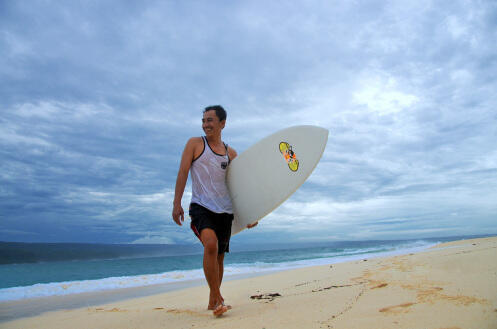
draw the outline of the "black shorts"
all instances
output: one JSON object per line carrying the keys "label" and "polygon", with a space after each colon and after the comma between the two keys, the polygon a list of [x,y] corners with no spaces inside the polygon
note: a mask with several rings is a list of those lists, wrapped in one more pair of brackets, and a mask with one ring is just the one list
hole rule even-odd
{"label": "black shorts", "polygon": [[190,203],[189,214],[191,218],[191,228],[197,237],[200,239],[200,232],[206,228],[212,229],[216,234],[218,241],[218,254],[222,254],[229,251],[229,245],[231,234],[232,221],[234,217],[233,214],[223,213],[216,213],[196,203]]}

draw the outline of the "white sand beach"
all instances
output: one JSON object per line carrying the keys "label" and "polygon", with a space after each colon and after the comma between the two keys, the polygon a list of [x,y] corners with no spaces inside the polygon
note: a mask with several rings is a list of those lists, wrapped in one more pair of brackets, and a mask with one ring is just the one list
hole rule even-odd
{"label": "white sand beach", "polygon": [[226,302],[234,307],[218,319],[206,310],[208,291],[206,285],[96,306],[50,312],[36,316],[0,323],[0,328],[209,328],[416,328],[468,328],[483,329],[497,328],[497,237],[445,243],[419,253],[386,258],[367,259],[346,263],[304,268],[245,279],[224,282],[222,291]]}

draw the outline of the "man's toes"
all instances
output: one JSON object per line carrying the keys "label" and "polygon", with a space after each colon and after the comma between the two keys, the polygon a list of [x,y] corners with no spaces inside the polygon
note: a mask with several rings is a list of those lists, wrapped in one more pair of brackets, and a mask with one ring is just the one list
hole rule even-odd
{"label": "man's toes", "polygon": [[223,304],[219,304],[213,311],[213,315],[217,317],[221,316],[223,314],[229,310],[228,306],[227,306]]}

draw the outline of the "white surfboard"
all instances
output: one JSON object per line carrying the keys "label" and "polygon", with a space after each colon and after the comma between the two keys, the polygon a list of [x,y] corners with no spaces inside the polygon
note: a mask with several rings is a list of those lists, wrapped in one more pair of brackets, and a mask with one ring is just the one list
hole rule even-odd
{"label": "white surfboard", "polygon": [[256,222],[274,210],[296,191],[305,181],[313,171],[323,154],[328,138],[328,130],[317,126],[302,125],[283,129],[263,139],[236,157],[229,165],[227,175],[227,183],[234,209],[234,219],[232,227],[232,235],[239,233],[248,225]]}

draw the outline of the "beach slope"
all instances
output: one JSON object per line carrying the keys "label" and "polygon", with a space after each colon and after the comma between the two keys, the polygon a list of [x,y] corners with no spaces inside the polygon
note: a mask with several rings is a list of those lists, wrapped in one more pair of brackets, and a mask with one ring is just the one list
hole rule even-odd
{"label": "beach slope", "polygon": [[216,318],[206,309],[208,292],[207,287],[197,287],[97,306],[73,310],[62,310],[0,324],[2,328],[211,328],[438,328],[497,328],[497,238],[493,237],[442,244],[423,252],[387,258],[365,259],[353,262],[305,268],[241,280],[230,281],[223,284],[223,294],[226,300],[234,308],[221,317]]}

